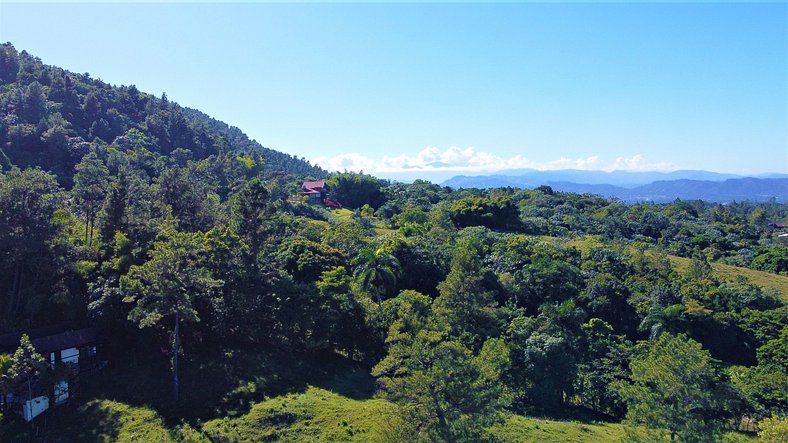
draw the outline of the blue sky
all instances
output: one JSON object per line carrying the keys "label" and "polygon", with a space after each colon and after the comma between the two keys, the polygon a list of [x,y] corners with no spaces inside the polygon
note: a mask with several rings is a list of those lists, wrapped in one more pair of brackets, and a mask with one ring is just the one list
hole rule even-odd
{"label": "blue sky", "polygon": [[554,169],[560,168],[653,170],[694,169],[741,173],[788,172],[788,7],[785,3],[643,4],[217,4],[4,4],[0,4],[0,37],[52,64],[116,84],[135,84],[138,88],[202,111],[239,128],[263,145],[313,160],[330,169],[349,169],[383,173],[453,171],[472,173],[521,168]]}

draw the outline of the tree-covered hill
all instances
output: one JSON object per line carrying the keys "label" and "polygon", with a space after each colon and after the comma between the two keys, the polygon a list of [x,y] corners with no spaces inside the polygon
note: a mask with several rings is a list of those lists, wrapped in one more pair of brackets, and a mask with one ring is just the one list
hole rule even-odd
{"label": "tree-covered hill", "polygon": [[[138,90],[134,85],[117,87],[84,74],[78,74],[45,64],[25,51],[18,52],[10,42],[0,46],[0,167],[6,169],[12,164],[22,167],[37,166],[55,174],[61,184],[70,185],[74,167],[87,152],[110,145],[124,151],[143,148],[151,153],[197,160],[230,152],[258,152],[265,160],[265,170],[323,178],[326,172],[304,160],[262,146],[239,130],[204,114],[169,101],[165,95],[159,98]],[[141,137],[146,142],[140,147]]]}
{"label": "tree-covered hill", "polygon": [[[301,178],[323,174],[299,160],[262,150],[236,129],[162,99],[51,68],[5,44],[2,51],[3,167],[0,171],[0,334],[11,333],[12,344],[0,348],[0,395],[17,403],[0,402],[0,441],[92,441],[96,440],[481,442],[488,441],[563,441],[666,441],[671,435],[684,442],[730,441],[744,430],[779,431],[788,413],[788,311],[784,290],[788,278],[787,205],[776,202],[719,204],[676,200],[666,204],[629,204],[592,195],[558,192],[550,187],[455,190],[427,182],[391,183],[357,173],[331,174],[326,180],[329,198],[345,205],[339,210],[297,200]],[[58,327],[93,328],[102,342],[96,357],[107,365],[96,377],[77,376],[72,362],[51,362],[23,332]],[[47,395],[66,377],[71,401],[31,425],[19,417],[20,400]],[[582,424],[535,421],[528,415],[583,420]],[[597,427],[595,420],[624,423]]]}

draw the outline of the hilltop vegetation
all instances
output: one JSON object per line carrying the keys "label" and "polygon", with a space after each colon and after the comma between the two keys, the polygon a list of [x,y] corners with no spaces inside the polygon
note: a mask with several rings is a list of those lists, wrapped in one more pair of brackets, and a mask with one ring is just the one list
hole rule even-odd
{"label": "hilltop vegetation", "polygon": [[159,98],[138,90],[134,85],[117,87],[93,78],[88,74],[75,74],[59,68],[45,65],[38,59],[23,51],[19,53],[9,42],[0,46],[0,110],[2,117],[0,128],[0,166],[7,170],[11,164],[21,167],[39,167],[53,173],[61,184],[70,187],[75,166],[86,153],[96,151],[119,151],[146,165],[148,174],[170,162],[184,164],[189,160],[199,161],[211,157],[225,163],[232,163],[236,153],[257,156],[265,160],[258,165],[265,173],[282,172],[324,178],[326,172],[302,159],[269,149],[250,139],[239,130],[193,109],[184,108],[168,100],[165,93]]}
{"label": "hilltop vegetation", "polygon": [[[4,44],[1,99],[4,163],[0,178],[0,333],[57,324],[98,327],[109,366],[94,378],[83,378],[69,405],[56,410],[33,431],[13,413],[0,417],[0,439],[58,440],[365,441],[526,441],[530,438],[578,441],[643,438],[691,441],[734,439],[752,423],[779,424],[788,411],[788,311],[783,290],[788,273],[788,248],[776,237],[788,215],[788,206],[771,202],[720,205],[680,200],[660,205],[629,205],[600,197],[533,189],[453,190],[422,181],[397,185],[358,173],[329,175],[329,197],[346,205],[340,211],[298,201],[300,181],[326,174],[294,158],[259,149],[236,130],[167,101],[46,66]],[[34,380],[36,393],[49,393],[54,375],[25,341],[17,354],[0,358],[0,390],[25,397],[28,380]],[[528,416],[575,419],[578,423],[537,420]]]}

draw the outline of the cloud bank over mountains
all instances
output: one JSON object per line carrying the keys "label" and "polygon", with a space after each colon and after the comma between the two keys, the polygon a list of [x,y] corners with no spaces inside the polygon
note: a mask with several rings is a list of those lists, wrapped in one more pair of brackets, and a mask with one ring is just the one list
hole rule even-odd
{"label": "cloud bank over mountains", "polygon": [[422,172],[441,172],[445,171],[462,172],[490,172],[517,169],[556,170],[572,169],[579,170],[614,171],[670,171],[679,169],[676,165],[668,162],[649,162],[640,154],[629,157],[619,157],[611,162],[605,162],[598,155],[585,158],[570,158],[562,157],[556,160],[545,162],[533,161],[522,155],[503,157],[487,152],[477,150],[473,147],[461,148],[453,146],[444,150],[434,147],[427,147],[414,156],[405,154],[394,156],[385,155],[380,159],[374,159],[357,152],[344,153],[334,156],[323,156],[315,158],[311,162],[331,171],[362,171],[371,173]]}

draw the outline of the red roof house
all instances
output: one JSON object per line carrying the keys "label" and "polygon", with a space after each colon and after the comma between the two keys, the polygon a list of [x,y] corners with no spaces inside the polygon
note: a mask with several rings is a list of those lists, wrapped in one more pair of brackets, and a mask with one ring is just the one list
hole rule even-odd
{"label": "red roof house", "polygon": [[323,179],[319,181],[307,181],[303,182],[301,189],[303,195],[309,196],[310,201],[317,202],[322,202],[327,194],[328,188]]}

